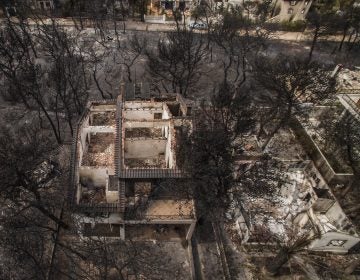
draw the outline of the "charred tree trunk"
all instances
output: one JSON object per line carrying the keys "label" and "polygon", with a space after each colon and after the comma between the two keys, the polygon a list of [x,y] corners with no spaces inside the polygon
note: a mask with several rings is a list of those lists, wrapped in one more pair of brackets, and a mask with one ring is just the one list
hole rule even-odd
{"label": "charred tree trunk", "polygon": [[280,250],[274,258],[266,267],[266,268],[270,275],[274,276],[278,274],[280,269],[287,263],[291,255],[290,251],[286,248],[281,248]]}
{"label": "charred tree trunk", "polygon": [[37,204],[32,204],[32,208],[33,207],[37,209],[43,214],[47,217],[49,218],[56,223],[56,224],[65,229],[69,229],[69,225],[67,224],[63,221],[50,212],[40,204],[36,203]]}
{"label": "charred tree trunk", "polygon": [[343,34],[342,39],[339,46],[338,51],[341,51],[345,40],[346,38],[347,33],[348,29],[348,23],[346,23],[343,30]]}
{"label": "charred tree trunk", "polygon": [[319,36],[320,26],[316,26],[314,33],[314,35],[311,46],[308,59],[309,63],[311,61],[314,49],[317,42],[317,40]]}

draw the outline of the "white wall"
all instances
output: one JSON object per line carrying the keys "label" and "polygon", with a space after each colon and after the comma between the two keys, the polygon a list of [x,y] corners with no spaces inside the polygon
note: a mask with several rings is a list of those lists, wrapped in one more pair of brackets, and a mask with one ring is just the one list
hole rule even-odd
{"label": "white wall", "polygon": [[[309,247],[310,250],[319,251],[327,251],[341,253],[345,253],[351,248],[359,242],[360,240],[358,237],[353,236],[337,232],[328,232],[324,234],[320,237],[320,238],[313,241]],[[331,240],[346,240],[346,242],[341,246],[335,246],[329,245],[329,244]]]}
{"label": "white wall", "polygon": [[167,105],[165,104],[167,103],[164,103],[163,108],[163,112],[162,119],[169,119],[171,118],[171,114],[169,109]]}
{"label": "white wall", "polygon": [[321,212],[329,210],[329,209],[335,202],[334,200],[330,199],[323,198],[319,198],[312,204],[312,208],[317,212]]}
{"label": "white wall", "polygon": [[126,128],[132,128],[151,127],[149,128],[157,127],[159,128],[164,126],[168,126],[170,121],[159,119],[161,120],[134,120],[124,121],[123,123],[123,127]]}
{"label": "white wall", "polygon": [[84,128],[82,133],[87,133],[85,134],[92,133],[115,133],[115,127],[113,126],[92,126]]}
{"label": "white wall", "polygon": [[92,104],[90,108],[91,112],[103,112],[112,111],[116,111],[116,104],[96,104],[98,105]]}
{"label": "white wall", "polygon": [[81,198],[82,188],[80,183],[78,181],[77,185],[76,194],[76,203],[79,204]]}
{"label": "white wall", "polygon": [[296,224],[301,228],[302,228],[308,223],[309,219],[309,217],[307,213],[306,212],[300,213],[294,218],[294,221],[293,219],[294,224]]}
{"label": "white wall", "polygon": [[78,150],[78,155],[79,155],[78,159],[78,163],[80,166],[82,161],[83,155],[87,152],[86,137],[87,133],[86,128],[88,127],[89,123],[89,114],[84,120],[81,126],[80,128],[79,126],[80,134],[79,132]]}
{"label": "white wall", "polygon": [[109,203],[117,203],[119,200],[119,192],[117,191],[108,191],[107,189],[106,194],[106,202]]}
{"label": "white wall", "polygon": [[128,110],[124,111],[124,117],[125,119],[138,120],[153,120],[154,118],[154,113],[162,113],[162,109],[157,109],[155,110]]}
{"label": "white wall", "polygon": [[165,153],[166,166],[169,168],[173,168],[175,167],[173,151],[172,150],[171,143],[174,136],[173,133],[174,133],[174,129],[172,125],[171,127],[167,128],[168,130],[168,138],[166,144],[166,155]]}
{"label": "white wall", "polygon": [[146,140],[142,139],[136,140],[138,139],[134,139],[130,140],[125,140],[125,158],[154,158],[158,157],[159,153],[165,153],[166,145],[167,140],[165,139],[158,140],[150,139]]}
{"label": "white wall", "polygon": [[124,105],[124,108],[127,109],[144,108],[155,108],[162,109],[163,105],[163,102],[159,102],[143,101],[126,101]]}
{"label": "white wall", "polygon": [[166,17],[165,15],[157,16],[148,15],[144,15],[144,18],[145,22],[153,23],[157,23],[162,24],[167,23],[166,21]]}
{"label": "white wall", "polygon": [[80,168],[79,166],[79,180],[81,181],[86,180],[84,181],[88,180],[94,184],[94,186],[106,186],[106,182],[108,178],[108,173],[109,173],[107,168],[103,168],[99,167],[100,168],[89,167],[85,167],[81,166]]}

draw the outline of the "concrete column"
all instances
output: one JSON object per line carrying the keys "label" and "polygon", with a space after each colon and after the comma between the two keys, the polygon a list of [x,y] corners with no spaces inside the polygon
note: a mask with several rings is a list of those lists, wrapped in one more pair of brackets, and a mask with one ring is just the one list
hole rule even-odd
{"label": "concrete column", "polygon": [[124,65],[121,65],[121,72],[120,87],[120,94],[118,98],[120,98],[121,101],[124,101],[125,95],[125,88],[124,77],[122,73],[124,72]]}
{"label": "concrete column", "polygon": [[186,240],[191,240],[191,238],[195,228],[196,222],[192,222],[194,223],[190,224],[189,228],[186,235]]}
{"label": "concrete column", "polygon": [[120,227],[120,236],[121,240],[125,240],[125,224],[121,224]]}
{"label": "concrete column", "polygon": [[345,119],[346,114],[347,116],[347,111],[345,108],[340,115],[339,118],[341,121],[344,117]]}

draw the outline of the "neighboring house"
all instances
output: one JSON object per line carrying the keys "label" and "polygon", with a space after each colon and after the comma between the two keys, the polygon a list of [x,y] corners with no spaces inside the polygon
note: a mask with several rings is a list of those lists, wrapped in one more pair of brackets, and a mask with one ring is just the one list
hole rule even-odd
{"label": "neighboring house", "polygon": [[[278,193],[270,197],[252,198],[245,195],[240,207],[234,205],[235,226],[242,240],[243,244],[274,242],[277,240],[283,240],[289,243],[294,236],[291,230],[295,230],[298,236],[304,233],[309,234],[313,239],[308,249],[314,251],[322,251],[338,253],[346,253],[360,241],[360,239],[352,223],[347,217],[324,180],[311,161],[305,161],[301,162],[287,162],[284,171],[287,176],[286,183],[282,185]],[[277,236],[276,240],[272,237]]]}
{"label": "neighboring house", "polygon": [[274,11],[277,13],[269,20],[272,21],[276,21],[280,22],[285,21],[302,21],[306,20],[306,16],[308,13],[313,1],[311,0],[302,0],[298,1],[294,0],[275,0],[274,4],[275,6]]}
{"label": "neighboring house", "polygon": [[337,79],[340,86],[338,97],[339,100],[346,110],[355,118],[360,122],[360,68],[358,67],[353,70],[350,70],[341,66],[343,65],[338,65],[334,70],[333,75],[337,75]]}
{"label": "neighboring house", "polygon": [[178,9],[182,11],[188,10],[192,7],[193,1],[194,0],[150,0],[150,8],[149,10],[153,12],[157,12],[170,10],[174,10]]}
{"label": "neighboring house", "polygon": [[44,11],[51,11],[55,9],[62,4],[63,4],[67,1],[64,0],[3,0],[3,2],[0,6],[1,7],[6,11],[9,16],[16,16],[16,7],[19,7],[24,6],[25,8],[29,8],[35,10]]}
{"label": "neighboring house", "polygon": [[161,98],[142,98],[138,97],[141,88],[128,86],[127,91],[133,88],[135,92],[124,92],[116,100],[96,101],[90,102],[78,125],[77,132],[74,139],[72,167],[72,186],[69,191],[69,197],[75,213],[74,217],[79,223],[81,233],[85,236],[103,236],[126,239],[134,239],[138,238],[153,239],[161,238],[166,239],[177,237],[190,240],[195,227],[196,219],[194,201],[178,190],[187,182],[177,164],[175,151],[178,132],[184,126],[191,127],[191,104],[179,95]]}
{"label": "neighboring house", "polygon": [[32,9],[35,9],[43,11],[49,11],[54,9],[55,7],[55,5],[54,0],[28,0],[29,4]]}

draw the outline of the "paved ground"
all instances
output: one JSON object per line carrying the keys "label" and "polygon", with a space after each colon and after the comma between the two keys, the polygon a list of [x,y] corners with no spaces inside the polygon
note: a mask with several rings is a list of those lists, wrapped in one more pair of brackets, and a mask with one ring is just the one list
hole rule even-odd
{"label": "paved ground", "polygon": [[[125,29],[135,31],[144,31],[161,32],[172,31],[176,26],[174,22],[164,24],[154,23],[149,23],[138,21],[130,20],[124,21],[126,22],[120,21],[117,22],[120,30],[123,28],[123,24],[125,23]],[[274,39],[289,41],[295,41],[299,42],[304,41],[310,41],[312,38],[311,31],[299,32],[277,31],[272,33],[271,37]],[[74,26],[74,23],[72,19],[58,19],[59,23],[64,26]],[[331,41],[341,41],[343,35],[337,35],[333,36],[327,36],[326,40]],[[205,33],[206,31],[195,30],[195,32]],[[50,23],[50,20],[44,20],[43,23]]]}

